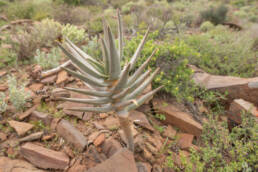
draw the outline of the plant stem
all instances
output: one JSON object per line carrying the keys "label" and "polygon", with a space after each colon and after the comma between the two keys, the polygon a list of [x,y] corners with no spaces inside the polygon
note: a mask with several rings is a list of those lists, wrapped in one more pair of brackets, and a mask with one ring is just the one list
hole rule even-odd
{"label": "plant stem", "polygon": [[127,140],[127,146],[130,151],[134,152],[134,143],[133,136],[131,128],[130,121],[128,117],[119,117],[119,119],[120,125],[124,132],[125,136]]}

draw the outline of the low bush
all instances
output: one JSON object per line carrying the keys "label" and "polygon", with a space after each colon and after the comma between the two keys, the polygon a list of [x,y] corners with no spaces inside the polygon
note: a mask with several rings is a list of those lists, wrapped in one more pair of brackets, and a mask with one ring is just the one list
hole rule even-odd
{"label": "low bush", "polygon": [[220,75],[226,75],[246,77],[252,77],[256,76],[255,69],[257,66],[257,51],[254,51],[253,48],[254,40],[249,32],[234,32],[222,26],[218,26],[206,33],[185,36],[184,42],[196,52],[199,52],[199,56],[195,58],[188,58],[189,62],[201,68],[205,71],[209,73]]}
{"label": "low bush", "polygon": [[[152,59],[150,63],[150,67],[154,69],[155,68],[160,67],[161,71],[154,80],[153,86],[156,87],[160,85],[165,85],[163,90],[170,94],[174,96],[179,100],[193,101],[194,97],[193,96],[196,88],[191,80],[191,76],[193,72],[190,68],[187,67],[188,62],[188,58],[196,58],[200,55],[198,52],[192,49],[182,41],[177,40],[173,43],[156,43],[153,41],[158,34],[158,32],[150,33],[149,39],[145,44],[141,54],[141,58],[139,58],[137,65],[142,64],[151,54],[157,47],[157,51]],[[135,49],[143,36],[139,35],[137,37],[133,38],[129,41],[126,42],[125,47],[125,54],[124,54],[126,58],[131,58]]]}
{"label": "low bush", "polygon": [[8,65],[15,65],[17,61],[17,57],[16,53],[12,50],[4,48],[0,48],[0,69],[6,67]]}
{"label": "low bush", "polygon": [[9,99],[12,104],[17,110],[21,110],[23,109],[25,104],[26,104],[27,99],[30,97],[29,93],[25,91],[25,85],[23,84],[19,84],[14,76],[8,76],[8,83]]}
{"label": "low bush", "polygon": [[89,8],[82,7],[80,6],[74,7],[66,5],[56,5],[55,8],[55,12],[53,13],[53,17],[54,19],[62,24],[66,24],[69,23],[75,25],[82,25],[87,22],[89,22],[89,21],[92,16],[92,15],[88,9]]}
{"label": "low bush", "polygon": [[52,19],[45,19],[40,22],[35,24],[32,28],[28,28],[27,30],[28,31],[22,30],[15,35],[16,38],[12,43],[15,48],[16,53],[17,52],[19,61],[20,60],[26,60],[30,59],[35,56],[34,55],[37,48],[38,49],[44,47],[50,47],[54,45],[56,40],[60,37],[64,36],[70,39],[75,43],[79,43],[86,40],[87,36],[84,30],[77,27],[69,24],[63,25],[58,22],[57,22]]}
{"label": "low bush", "polygon": [[204,32],[208,31],[214,28],[214,25],[209,21],[205,21],[207,22],[203,22],[200,27],[200,30]]}
{"label": "low bush", "polygon": [[5,97],[6,97],[4,93],[1,92],[0,95],[0,114],[5,112],[7,107],[7,102],[6,104]]}
{"label": "low bush", "polygon": [[56,67],[59,65],[59,61],[61,57],[61,52],[59,48],[52,48],[50,52],[48,53],[43,52],[38,49],[36,50],[36,54],[34,58],[36,64],[38,64],[44,69],[48,69]]}
{"label": "low bush", "polygon": [[202,11],[201,11],[200,15],[202,20],[205,21],[209,21],[216,25],[219,24],[223,23],[226,20],[228,9],[225,5],[219,5],[221,6],[214,7],[210,7],[209,9]]}
{"label": "low bush", "polygon": [[254,171],[258,168],[257,163],[258,144],[257,143],[257,134],[258,126],[251,114],[243,114],[242,117],[243,120],[241,125],[233,128],[231,133],[227,128],[227,124],[218,122],[218,120],[214,116],[210,116],[208,123],[204,124],[204,127],[201,139],[202,146],[198,152],[192,149],[190,154],[188,162],[185,157],[181,157],[182,168],[181,169],[173,164],[173,161],[171,161],[171,157],[168,157],[166,165],[171,167],[178,172],[182,170],[187,172],[196,171],[201,172],[206,171],[211,172],[215,171],[222,172],[227,171],[225,172],[244,171],[249,172]]}
{"label": "low bush", "polygon": [[32,19],[39,20],[52,16],[52,10],[51,1],[47,0],[38,1],[32,0],[27,0],[25,1],[16,1],[8,4],[7,7],[6,9],[5,7],[5,12],[8,18],[11,19]]}
{"label": "low bush", "polygon": [[79,29],[77,26],[69,24],[67,24],[62,27],[62,35],[66,37],[72,41],[74,43],[79,43],[85,41],[86,41],[87,35],[88,34],[86,34],[84,29]]}

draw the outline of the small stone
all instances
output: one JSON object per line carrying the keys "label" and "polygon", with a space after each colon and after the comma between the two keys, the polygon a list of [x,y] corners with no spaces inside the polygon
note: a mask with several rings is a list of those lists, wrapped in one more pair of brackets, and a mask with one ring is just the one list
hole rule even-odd
{"label": "small stone", "polygon": [[0,132],[0,142],[2,142],[6,140],[7,139],[7,135],[4,133]]}
{"label": "small stone", "polygon": [[182,133],[178,134],[178,136],[179,140],[178,138],[178,144],[181,149],[188,149],[192,146],[192,142],[194,137],[192,134]]}
{"label": "small stone", "polygon": [[36,92],[42,89],[44,86],[42,83],[35,83],[29,86],[29,87],[32,91]]}
{"label": "small stone", "polygon": [[108,115],[107,113],[100,113],[99,116],[102,120],[103,119],[109,116]]}
{"label": "small stone", "polygon": [[78,160],[76,160],[75,163],[72,164],[68,171],[69,172],[85,172],[87,168],[86,165],[84,165],[80,164],[80,161]]}
{"label": "small stone", "polygon": [[87,150],[87,153],[89,154],[87,154],[90,158],[91,156],[94,161],[94,163],[100,163],[106,160],[106,157],[103,158],[100,153],[99,153],[94,145],[90,145]]}
{"label": "small stone", "polygon": [[148,162],[152,163],[156,160],[155,159],[150,151],[149,151],[145,148],[143,148],[143,156],[147,161],[148,159]]}
{"label": "small stone", "polygon": [[41,138],[43,134],[43,132],[36,132],[38,133],[34,133],[20,139],[18,140],[21,142],[29,141],[33,141]]}
{"label": "small stone", "polygon": [[58,98],[63,97],[69,98],[71,95],[69,91],[61,88],[56,88],[54,89],[53,89],[51,93],[51,97],[54,99]]}
{"label": "small stone", "polygon": [[50,76],[45,78],[41,80],[41,83],[46,84],[50,84],[54,83],[57,77],[56,75],[52,75],[54,76]]}
{"label": "small stone", "polygon": [[63,137],[66,140],[70,143],[74,145],[77,149],[82,150],[80,151],[84,150],[85,146],[87,145],[87,141],[86,139],[80,131],[75,128],[66,120],[63,119],[58,123],[57,128],[57,133]]}
{"label": "small stone", "polygon": [[129,117],[134,123],[139,125],[140,126],[153,132],[154,130],[154,129],[150,124],[144,113],[137,111],[131,111]]}
{"label": "small stone", "polygon": [[97,128],[98,130],[102,130],[105,129],[103,125],[98,122],[96,122],[94,121],[93,123],[96,129]]}
{"label": "small stone", "polygon": [[1,77],[7,74],[7,71],[0,71],[0,77]]}
{"label": "small stone", "polygon": [[55,133],[51,133],[51,134],[43,136],[42,139],[44,141],[48,141],[55,137],[57,135]]}
{"label": "small stone", "polygon": [[34,121],[38,121],[40,120],[46,125],[50,125],[52,120],[52,116],[51,118],[48,114],[36,111],[33,111],[30,116],[30,120]]}
{"label": "small stone", "polygon": [[17,115],[19,120],[22,120],[29,116],[37,107],[39,105],[35,105],[23,113]]}
{"label": "small stone", "polygon": [[119,128],[119,122],[117,118],[110,116],[112,117],[107,118],[104,122],[105,123],[103,123],[105,127],[106,127],[110,130],[115,130]]}
{"label": "small stone", "polygon": [[151,168],[152,169],[150,164],[149,163],[137,162],[136,164],[138,171],[139,172],[151,172]]}
{"label": "small stone", "polygon": [[100,164],[86,171],[87,172],[138,172],[134,159],[133,153],[126,149],[120,149],[118,152],[108,159]]}
{"label": "small stone", "polygon": [[249,113],[255,117],[258,117],[258,110],[253,104],[242,99],[236,99],[231,103],[229,111],[230,112],[229,117],[229,118],[237,123],[241,123],[241,120],[242,122],[241,116],[243,112],[245,113]]}
{"label": "small stone", "polygon": [[42,170],[38,169],[31,164],[23,160],[17,159],[13,160],[9,158],[5,157],[0,157],[0,172],[45,172]]}
{"label": "small stone", "polygon": [[50,128],[52,130],[56,130],[58,123],[63,119],[61,118],[55,118],[51,121]]}
{"label": "small stone", "polygon": [[66,146],[64,146],[64,151],[70,158],[74,158],[74,154],[72,150],[71,151],[70,147]]}
{"label": "small stone", "polygon": [[102,133],[94,140],[93,144],[96,146],[98,146],[102,144],[105,140],[105,135],[106,134]]}
{"label": "small stone", "polygon": [[69,158],[65,153],[61,152],[59,152],[44,148],[44,147],[36,145],[32,143],[27,143],[23,145],[22,144],[20,152],[23,157],[36,166],[40,168],[47,169],[58,169],[63,170],[67,168],[69,164]]}
{"label": "small stone", "polygon": [[66,71],[62,70],[58,73],[56,84],[59,84],[64,82],[68,80],[68,73]]}
{"label": "small stone", "polygon": [[25,134],[27,132],[33,128],[33,125],[28,123],[15,121],[13,120],[9,121],[8,120],[9,125],[13,128],[14,128],[18,135],[21,136]]}
{"label": "small stone", "polygon": [[94,140],[100,135],[100,131],[94,131],[96,132],[91,132],[91,133],[88,137],[88,144],[93,143]]}
{"label": "small stone", "polygon": [[6,91],[8,88],[8,86],[3,84],[0,84],[0,91]]}
{"label": "small stone", "polygon": [[122,148],[121,144],[117,141],[112,138],[108,138],[110,139],[105,140],[103,144],[101,146],[103,152],[107,157],[108,158],[115,154],[120,148]]}
{"label": "small stone", "polygon": [[170,139],[174,139],[176,134],[176,130],[175,129],[170,126],[172,125],[168,125],[165,130],[162,134],[164,137],[168,137]]}
{"label": "small stone", "polygon": [[157,99],[155,99],[153,103],[153,107],[154,106],[156,112],[164,114],[166,118],[163,122],[177,127],[182,130],[188,133],[192,134],[196,136],[200,136],[203,128],[201,124],[195,121],[189,113],[183,112],[173,105],[164,101]]}

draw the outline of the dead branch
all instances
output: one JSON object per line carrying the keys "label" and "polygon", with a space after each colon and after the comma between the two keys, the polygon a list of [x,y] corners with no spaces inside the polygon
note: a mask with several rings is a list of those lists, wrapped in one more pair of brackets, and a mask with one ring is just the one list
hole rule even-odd
{"label": "dead branch", "polygon": [[0,32],[6,29],[11,28],[12,25],[20,24],[27,23],[32,23],[35,21],[28,19],[20,19],[22,20],[18,20],[10,22],[10,24],[5,25],[0,28]]}
{"label": "dead branch", "polygon": [[59,72],[60,70],[61,72],[62,67],[66,67],[72,64],[71,60],[69,60],[67,61],[61,65],[55,68],[51,69],[47,71],[42,72],[41,74],[41,78],[43,78],[54,74]]}

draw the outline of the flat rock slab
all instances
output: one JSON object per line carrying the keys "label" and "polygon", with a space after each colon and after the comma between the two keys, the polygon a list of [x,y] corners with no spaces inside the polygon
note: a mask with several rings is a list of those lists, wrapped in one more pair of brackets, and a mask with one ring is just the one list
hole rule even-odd
{"label": "flat rock slab", "polygon": [[24,142],[31,141],[39,139],[43,136],[43,132],[35,132],[37,133],[33,133],[27,136],[20,139],[19,138],[19,142]]}
{"label": "flat rock slab", "polygon": [[24,112],[17,115],[19,120],[22,120],[29,116],[37,107],[39,105],[34,105],[34,106]]}
{"label": "flat rock slab", "polygon": [[188,149],[192,146],[192,142],[194,137],[192,134],[183,133],[179,133],[178,136],[178,144],[181,149]]}
{"label": "flat rock slab", "polygon": [[30,116],[30,120],[34,121],[38,121],[40,120],[46,125],[50,125],[52,120],[52,116],[51,118],[48,114],[36,111],[33,111]]}
{"label": "flat rock slab", "polygon": [[237,123],[241,123],[242,119],[241,118],[242,113],[249,113],[253,115],[253,116],[257,118],[258,116],[258,111],[257,106],[256,108],[253,104],[242,99],[236,99],[231,103],[229,111],[230,112],[229,114],[229,118]]}
{"label": "flat rock slab", "polygon": [[46,84],[51,84],[55,82],[57,78],[57,76],[55,75],[51,76],[45,78],[41,80],[41,83]]}
{"label": "flat rock slab", "polygon": [[257,85],[258,81],[258,77],[252,78],[242,78],[238,77],[226,76],[211,75],[207,73],[203,72],[197,72],[193,75],[193,79],[196,84],[201,86],[207,89],[214,89],[223,92],[227,91],[229,93],[228,95],[229,101],[232,101],[233,99],[237,99],[241,98],[245,100],[249,101],[257,105],[258,105],[258,87]]}
{"label": "flat rock slab", "polygon": [[86,139],[81,132],[74,127],[66,120],[62,119],[58,124],[56,128],[57,129],[57,133],[63,137],[66,140],[70,143],[74,145],[78,150],[84,150],[85,146],[87,145],[87,141]]}
{"label": "flat rock slab", "polygon": [[104,144],[101,144],[102,151],[106,156],[108,158],[112,156],[119,150],[122,148],[121,144],[119,142],[112,138],[110,138],[106,140],[102,143]]}
{"label": "flat rock slab", "polygon": [[138,172],[134,159],[133,153],[128,150],[124,148],[122,149],[121,149],[115,154],[111,157],[102,163],[84,172]]}
{"label": "flat rock slab", "polygon": [[[56,108],[61,109],[63,109],[63,111],[65,114],[78,117],[79,119],[83,119],[83,117],[86,113],[89,114],[93,114],[90,112],[84,112],[72,111],[68,110],[69,108],[74,107],[82,107],[89,106],[89,107],[93,105],[90,105],[81,103],[71,102],[67,101],[63,103],[57,106],[59,107]],[[88,99],[89,97],[89,96],[73,92],[70,92],[71,98],[75,98]],[[82,87],[83,88],[87,89],[88,88]]]}
{"label": "flat rock slab", "polygon": [[33,91],[36,92],[42,89],[44,86],[42,83],[34,83],[28,87]]}
{"label": "flat rock slab", "polygon": [[150,124],[145,114],[141,112],[137,111],[133,110],[135,111],[131,111],[129,117],[133,122],[134,123],[140,125],[140,126],[153,132],[154,130],[154,129]]}
{"label": "flat rock slab", "polygon": [[13,160],[9,158],[5,157],[0,157],[0,172],[43,172],[45,171],[36,168],[36,167],[29,163],[23,160]]}
{"label": "flat rock slab", "polygon": [[110,130],[114,130],[119,128],[120,124],[119,125],[119,120],[116,118],[112,116],[111,116],[107,118],[106,118],[104,122],[103,123],[104,126]]}
{"label": "flat rock slab", "polygon": [[8,120],[9,125],[13,128],[14,128],[18,135],[21,136],[25,134],[27,132],[33,128],[33,125],[28,123],[15,121],[13,120],[9,121]]}
{"label": "flat rock slab", "polygon": [[153,102],[154,107],[156,112],[158,112],[164,114],[166,117],[167,118],[163,121],[162,122],[175,126],[184,131],[188,133],[192,134],[196,136],[200,136],[203,128],[202,125],[197,122],[192,118],[190,114],[181,111],[173,105],[161,100],[157,99],[156,98]]}
{"label": "flat rock slab", "polygon": [[68,80],[68,73],[66,71],[62,70],[58,73],[56,84],[59,84],[64,82]]}
{"label": "flat rock slab", "polygon": [[54,151],[32,143],[27,143],[23,145],[22,144],[20,151],[21,155],[30,162],[36,166],[45,169],[58,169],[63,170],[67,168],[69,164],[69,158],[65,153],[61,152]]}

